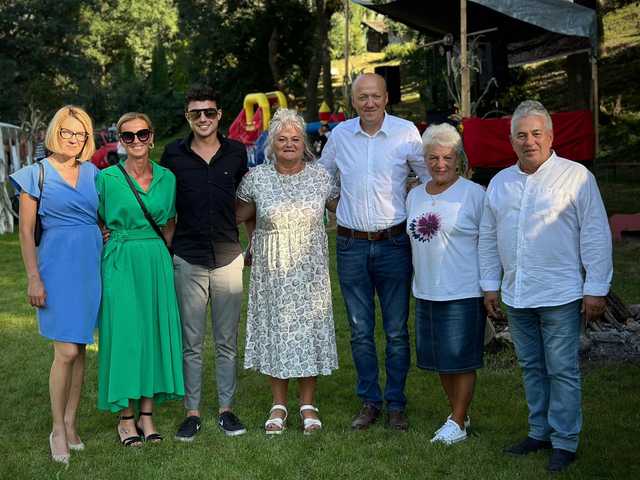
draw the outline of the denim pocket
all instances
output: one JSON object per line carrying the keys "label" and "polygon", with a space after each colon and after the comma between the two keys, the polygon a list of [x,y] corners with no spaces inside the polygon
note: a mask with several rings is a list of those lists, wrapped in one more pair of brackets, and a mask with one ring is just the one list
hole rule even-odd
{"label": "denim pocket", "polygon": [[336,247],[338,251],[342,251],[347,250],[352,246],[353,242],[353,237],[342,236],[338,235],[336,238]]}

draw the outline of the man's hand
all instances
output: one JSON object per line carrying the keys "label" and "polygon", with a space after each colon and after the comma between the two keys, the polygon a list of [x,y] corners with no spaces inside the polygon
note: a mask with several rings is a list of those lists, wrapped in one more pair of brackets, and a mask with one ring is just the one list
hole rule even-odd
{"label": "man's hand", "polygon": [[503,315],[500,304],[499,296],[497,291],[488,291],[484,293],[484,303],[486,311],[488,316],[492,318],[502,318]]}
{"label": "man's hand", "polygon": [[606,307],[606,297],[602,296],[593,296],[585,295],[583,299],[581,311],[587,324],[592,321],[597,319],[603,315]]}

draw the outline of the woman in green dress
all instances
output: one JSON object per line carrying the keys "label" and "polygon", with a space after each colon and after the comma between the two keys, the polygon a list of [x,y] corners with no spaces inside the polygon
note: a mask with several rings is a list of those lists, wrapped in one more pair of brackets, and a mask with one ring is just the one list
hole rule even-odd
{"label": "woman in green dress", "polygon": [[[102,267],[103,290],[99,326],[99,356],[98,409],[121,413],[117,430],[120,442],[125,446],[139,446],[145,441],[157,442],[162,440],[152,421],[153,404],[182,397],[184,393],[182,366],[182,343],[179,313],[175,292],[172,262],[167,246],[171,243],[175,226],[175,177],[170,171],[150,161],[149,153],[153,145],[152,123],[144,113],[127,113],[120,118],[117,125],[120,141],[127,151],[127,159],[102,171],[95,182],[100,197],[99,215],[110,234],[103,252]],[[157,231],[146,217],[131,187],[134,187],[156,225]],[[139,402],[140,416],[136,422],[134,406]]]}

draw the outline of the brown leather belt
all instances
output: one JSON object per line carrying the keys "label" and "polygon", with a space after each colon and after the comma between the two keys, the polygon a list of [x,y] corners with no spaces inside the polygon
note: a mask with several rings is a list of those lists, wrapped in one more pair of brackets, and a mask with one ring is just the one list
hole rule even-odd
{"label": "brown leather belt", "polygon": [[384,240],[402,233],[406,231],[406,221],[383,230],[372,232],[366,232],[354,230],[337,225],[337,234],[341,236],[350,237],[357,239],[362,239],[372,241]]}

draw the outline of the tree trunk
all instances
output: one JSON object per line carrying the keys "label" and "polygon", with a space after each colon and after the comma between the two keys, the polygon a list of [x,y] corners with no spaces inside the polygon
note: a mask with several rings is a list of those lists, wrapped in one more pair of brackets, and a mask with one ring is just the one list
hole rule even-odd
{"label": "tree trunk", "polygon": [[277,26],[274,26],[268,43],[268,60],[274,84],[275,90],[283,91],[282,75],[280,69],[278,65],[278,35]]}
{"label": "tree trunk", "polygon": [[331,66],[330,49],[328,34],[326,40],[326,45],[323,49],[323,62],[322,71],[323,87],[324,101],[328,104],[331,111],[334,112],[334,94],[332,84]]}
{"label": "tree trunk", "polygon": [[[333,10],[327,6],[327,0],[315,0],[316,10],[315,8],[316,20],[314,39],[315,48],[311,62],[306,87],[306,107],[305,118],[307,121],[316,119],[319,107],[318,98],[318,84],[323,64],[329,63],[328,42],[329,23]],[[326,72],[323,76],[325,99],[329,99],[333,101],[331,88],[330,65],[325,68]],[[329,87],[327,89],[327,74]]]}

